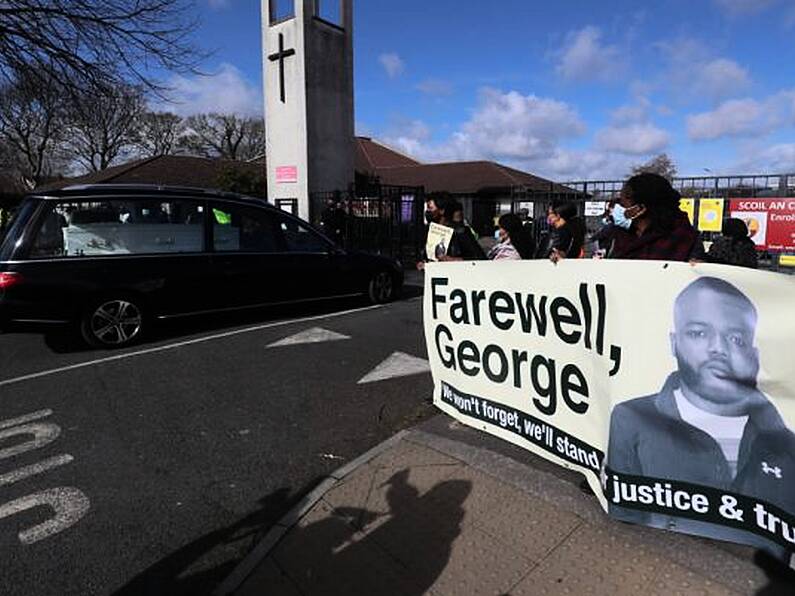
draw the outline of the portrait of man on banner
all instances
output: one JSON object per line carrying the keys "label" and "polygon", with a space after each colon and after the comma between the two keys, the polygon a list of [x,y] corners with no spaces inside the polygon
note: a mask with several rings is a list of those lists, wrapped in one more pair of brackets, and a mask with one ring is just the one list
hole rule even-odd
{"label": "portrait of man on banner", "polygon": [[[759,389],[760,355],[756,344],[757,308],[745,294],[729,282],[713,277],[702,277],[688,285],[675,299],[670,344],[677,366],[658,393],[625,401],[615,406],[611,414],[607,467],[618,474],[708,487],[758,500],[787,512],[795,511],[795,436],[767,395]],[[734,528],[676,516],[669,511],[633,510],[631,494],[625,494],[618,505],[610,502],[610,514],[616,518],[726,540],[734,540],[771,548],[766,540]]]}

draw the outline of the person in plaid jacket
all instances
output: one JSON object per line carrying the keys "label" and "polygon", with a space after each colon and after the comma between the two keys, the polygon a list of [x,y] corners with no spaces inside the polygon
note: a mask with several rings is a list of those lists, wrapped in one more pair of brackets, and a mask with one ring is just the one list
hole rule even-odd
{"label": "person in plaid jacket", "polygon": [[698,233],[691,224],[687,216],[679,207],[680,196],[667,179],[657,174],[643,173],[628,179],[612,212],[614,227],[607,258],[618,259],[686,261],[703,258],[704,250]]}

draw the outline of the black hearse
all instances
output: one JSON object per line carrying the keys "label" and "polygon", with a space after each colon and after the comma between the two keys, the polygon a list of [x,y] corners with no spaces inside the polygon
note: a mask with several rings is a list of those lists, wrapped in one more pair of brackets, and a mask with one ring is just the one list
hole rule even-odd
{"label": "black hearse", "polygon": [[11,322],[50,323],[77,323],[85,341],[96,347],[122,347],[139,339],[154,320],[293,302],[365,295],[375,304],[392,300],[400,290],[404,278],[399,263],[384,257],[345,252],[309,224],[258,199],[198,189],[144,186],[95,185],[74,187],[25,198],[0,244],[0,325]]}

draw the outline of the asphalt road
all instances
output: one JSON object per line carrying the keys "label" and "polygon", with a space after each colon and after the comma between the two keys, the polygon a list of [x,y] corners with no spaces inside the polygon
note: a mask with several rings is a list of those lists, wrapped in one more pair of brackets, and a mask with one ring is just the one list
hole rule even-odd
{"label": "asphalt road", "polygon": [[[161,329],[152,342],[121,352],[85,351],[62,330],[47,333],[17,332],[0,335],[0,590],[3,595],[174,594],[207,594],[262,533],[323,476],[432,411],[427,403],[432,387],[429,374],[415,374],[361,385],[357,382],[396,352],[425,359],[420,300],[414,299],[362,311],[360,302],[286,309],[234,318],[192,321]],[[316,327],[350,339],[268,348],[270,344]]]}

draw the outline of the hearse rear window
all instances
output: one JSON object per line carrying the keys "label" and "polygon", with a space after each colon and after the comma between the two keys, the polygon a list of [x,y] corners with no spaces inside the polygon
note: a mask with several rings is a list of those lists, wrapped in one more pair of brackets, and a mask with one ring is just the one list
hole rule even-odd
{"label": "hearse rear window", "polygon": [[114,199],[108,200],[52,202],[47,204],[47,210],[40,216],[28,257],[35,259],[125,255],[188,253],[202,252],[204,248],[203,206],[201,202],[187,200],[153,201]]}

